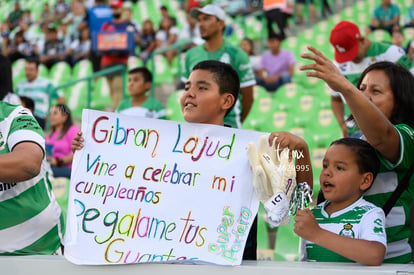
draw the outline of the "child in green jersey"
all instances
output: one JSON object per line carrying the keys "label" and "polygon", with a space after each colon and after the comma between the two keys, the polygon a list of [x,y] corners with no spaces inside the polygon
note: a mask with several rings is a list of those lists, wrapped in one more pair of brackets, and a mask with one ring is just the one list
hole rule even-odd
{"label": "child in green jersey", "polygon": [[128,73],[128,82],[127,87],[130,97],[125,99],[121,101],[116,110],[116,112],[123,114],[132,115],[150,118],[165,118],[165,110],[161,103],[156,99],[147,95],[152,85],[152,75],[150,71],[145,67],[136,67],[138,68],[131,69]]}
{"label": "child in green jersey", "polygon": [[305,240],[306,252],[304,258],[309,261],[328,262],[357,262],[368,265],[380,265],[383,261],[386,249],[385,216],[382,209],[362,199],[363,192],[369,189],[379,170],[380,164],[373,147],[361,139],[349,138],[343,138],[333,142],[327,151],[323,160],[323,168],[320,175],[320,185],[326,200],[318,205],[313,210],[308,209],[298,210],[295,219],[294,232]]}

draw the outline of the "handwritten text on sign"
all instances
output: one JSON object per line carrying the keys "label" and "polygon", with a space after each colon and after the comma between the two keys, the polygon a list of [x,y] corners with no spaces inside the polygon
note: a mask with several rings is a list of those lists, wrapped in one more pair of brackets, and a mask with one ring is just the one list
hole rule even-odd
{"label": "handwritten text on sign", "polygon": [[211,125],[181,123],[169,121],[148,119],[90,110],[85,110],[82,119],[82,129],[84,140],[84,148],[76,152],[74,158],[69,199],[65,245],[65,257],[71,261],[80,264],[120,264],[174,261],[197,261],[225,265],[240,265],[249,230],[258,210],[258,202],[255,198],[251,182],[252,177],[245,149],[248,142],[258,140],[261,133]]}

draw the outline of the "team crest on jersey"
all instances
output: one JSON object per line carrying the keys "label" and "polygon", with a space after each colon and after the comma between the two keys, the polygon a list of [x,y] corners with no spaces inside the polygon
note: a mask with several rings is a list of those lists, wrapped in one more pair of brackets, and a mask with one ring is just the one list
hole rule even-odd
{"label": "team crest on jersey", "polygon": [[353,230],[352,231],[353,226],[349,223],[348,223],[344,225],[342,230],[339,233],[339,235],[348,237],[353,238],[355,237],[355,234]]}

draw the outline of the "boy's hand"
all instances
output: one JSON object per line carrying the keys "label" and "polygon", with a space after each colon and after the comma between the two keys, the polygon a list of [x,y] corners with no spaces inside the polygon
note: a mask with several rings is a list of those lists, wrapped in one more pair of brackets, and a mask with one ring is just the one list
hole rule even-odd
{"label": "boy's hand", "polygon": [[83,144],[84,140],[82,136],[82,132],[80,130],[74,138],[72,142],[72,144],[71,148],[73,152],[74,152],[83,148]]}
{"label": "boy's hand", "polygon": [[318,233],[319,233],[321,229],[316,220],[310,209],[306,208],[302,210],[298,210],[294,219],[295,221],[294,227],[294,231],[298,236],[302,238],[313,242],[316,243],[315,239],[317,239]]}
{"label": "boy's hand", "polygon": [[269,148],[267,140],[267,136],[262,136],[259,140],[257,151],[254,143],[249,143],[247,147],[247,152],[253,174],[253,184],[257,196],[263,203],[268,216],[268,221],[271,226],[275,227],[279,225],[288,223],[289,203],[291,194],[295,187],[296,183],[295,174],[296,176],[293,160],[289,158],[289,149],[286,148],[280,153],[275,149],[273,141],[273,146]]}

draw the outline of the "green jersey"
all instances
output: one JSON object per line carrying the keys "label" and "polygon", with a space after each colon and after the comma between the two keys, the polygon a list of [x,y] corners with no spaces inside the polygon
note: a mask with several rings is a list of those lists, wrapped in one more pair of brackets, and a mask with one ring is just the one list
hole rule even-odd
{"label": "green jersey", "polygon": [[132,98],[127,98],[121,101],[116,110],[116,112],[123,114],[143,117],[150,118],[154,118],[165,119],[166,115],[165,110],[160,101],[152,97],[148,97],[146,101],[140,106],[132,106]]}
{"label": "green jersey", "polygon": [[[60,246],[62,234],[61,231],[63,218],[61,215],[61,210],[55,199],[51,190],[51,185],[48,179],[48,174],[46,158],[44,158],[41,168],[41,172],[33,178],[25,181],[20,182],[6,183],[0,182],[0,255],[51,254],[57,250]],[[31,114],[29,110],[22,107],[8,104],[0,101],[0,154],[7,154],[18,144],[22,142],[32,142],[39,145],[44,151],[45,143],[42,130],[37,122]]]}
{"label": "green jersey", "polygon": [[[335,63],[335,64],[341,73],[343,75],[355,86],[356,86],[360,76],[365,69],[370,65],[377,62],[383,61],[387,61],[399,64],[409,69],[411,68],[411,62],[405,53],[403,49],[394,45],[373,41],[365,57],[359,63],[355,63],[351,61],[342,63]],[[349,134],[351,134],[358,130],[356,123],[352,120],[350,120],[351,113],[349,109],[346,104],[345,100],[339,92],[331,91],[331,95],[335,97],[339,97],[340,96],[345,105],[344,114],[344,118],[347,124]]]}
{"label": "green jersey", "polygon": [[[406,125],[403,124],[399,125],[395,125],[400,137],[400,146],[401,150],[399,159],[396,164],[392,164],[382,156],[378,154],[381,161],[381,169],[370,189],[364,195],[365,199],[373,203],[379,207],[383,207],[385,203],[397,187],[400,182],[414,162],[414,130]],[[389,263],[409,263],[412,259],[412,251],[410,245],[410,213],[409,209],[414,197],[414,177],[411,177],[409,185],[399,198],[396,203],[387,216],[386,221],[386,227],[388,247],[384,262]]]}
{"label": "green jersey", "polygon": [[[358,239],[371,241],[375,241],[381,243],[386,247],[385,220],[385,215],[381,208],[377,207],[373,204],[366,201],[362,198],[361,198],[349,206],[330,215],[325,211],[325,207],[329,204],[329,200],[324,202],[315,207],[312,211],[320,227],[331,232],[354,239]],[[305,240],[306,252],[305,260],[320,262],[351,262],[353,261],[316,244]]]}
{"label": "green jersey", "polygon": [[48,114],[51,100],[63,96],[63,94],[57,92],[54,88],[51,82],[46,79],[38,78],[31,82],[26,81],[18,84],[16,93],[20,96],[26,96],[30,98],[34,101],[35,107],[34,112],[35,116],[42,118],[46,118]]}
{"label": "green jersey", "polygon": [[[182,71],[182,80],[185,84],[190,74],[193,67],[198,63],[205,60],[216,60],[225,63],[231,64],[238,73],[240,80],[240,87],[242,88],[252,86],[256,84],[255,78],[249,57],[244,51],[226,41],[225,40],[220,49],[214,52],[209,52],[205,50],[204,44],[195,47],[187,51],[186,53]],[[239,99],[230,113],[225,118],[224,123],[236,128],[241,128],[241,107],[242,109]]]}

